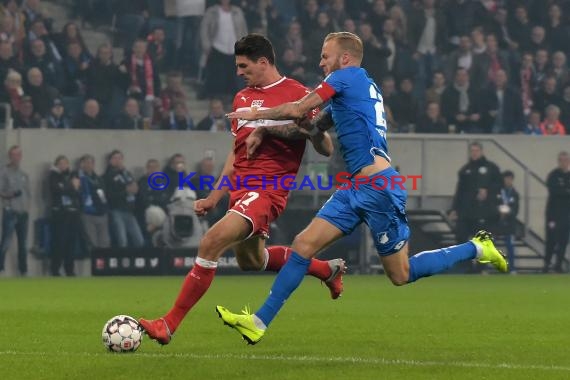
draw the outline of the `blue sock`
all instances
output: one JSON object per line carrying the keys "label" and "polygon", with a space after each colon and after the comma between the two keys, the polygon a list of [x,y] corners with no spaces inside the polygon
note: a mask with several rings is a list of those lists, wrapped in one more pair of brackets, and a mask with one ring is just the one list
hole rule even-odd
{"label": "blue sock", "polygon": [[425,251],[417,254],[409,259],[409,276],[408,283],[411,283],[423,277],[428,277],[446,271],[457,263],[463,261],[476,258],[477,251],[476,247],[471,241],[467,243],[431,251]]}
{"label": "blue sock", "polygon": [[306,259],[294,252],[293,251],[286,263],[279,272],[274,282],[269,296],[263,305],[255,314],[267,327],[271,323],[285,302],[300,284],[308,270],[311,260]]}

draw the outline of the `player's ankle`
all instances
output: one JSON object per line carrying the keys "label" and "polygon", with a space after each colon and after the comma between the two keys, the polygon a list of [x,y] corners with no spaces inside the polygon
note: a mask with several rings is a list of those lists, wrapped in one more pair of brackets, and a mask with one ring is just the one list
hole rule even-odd
{"label": "player's ankle", "polygon": [[251,317],[253,317],[253,320],[256,327],[262,330],[266,330],[267,328],[267,327],[263,321],[258,317],[255,314]]}
{"label": "player's ankle", "polygon": [[474,247],[475,245],[476,251],[476,259],[480,259],[483,255],[483,248],[480,244],[473,242]]}

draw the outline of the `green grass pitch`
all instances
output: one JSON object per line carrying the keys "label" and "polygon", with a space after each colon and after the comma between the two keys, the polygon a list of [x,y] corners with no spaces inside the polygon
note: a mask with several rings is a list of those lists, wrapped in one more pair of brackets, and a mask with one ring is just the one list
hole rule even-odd
{"label": "green grass pitch", "polygon": [[178,291],[182,278],[136,278],[2,279],[0,283],[0,378],[5,379],[247,379],[514,379],[570,379],[570,276],[513,276],[501,275],[479,276],[441,276],[421,280],[410,286],[396,288],[383,276],[350,276],[345,277],[345,293],[339,300],[331,301],[327,289],[313,278],[307,278],[287,304],[259,344],[248,347],[236,332],[223,325],[215,312],[215,305],[221,304],[237,312],[247,303],[255,310],[266,296],[274,276],[218,276],[210,290],[186,319],[170,344],[163,347],[145,337],[139,350],[133,354],[113,354],[105,352],[99,336],[104,322],[116,314],[126,314],[136,317],[156,317],[168,310]]}

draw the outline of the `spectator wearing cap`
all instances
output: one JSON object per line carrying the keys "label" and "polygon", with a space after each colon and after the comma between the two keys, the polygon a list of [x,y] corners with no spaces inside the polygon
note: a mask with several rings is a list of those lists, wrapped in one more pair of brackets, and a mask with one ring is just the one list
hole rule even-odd
{"label": "spectator wearing cap", "polygon": [[62,101],[60,98],[56,98],[53,102],[51,108],[50,113],[47,118],[47,127],[55,129],[70,129],[71,125],[70,121],[64,114],[64,106]]}
{"label": "spectator wearing cap", "polygon": [[28,96],[24,96],[21,101],[20,110],[15,113],[14,118],[14,128],[40,128],[41,118],[34,110],[32,98]]}
{"label": "spectator wearing cap", "polygon": [[118,117],[115,122],[114,127],[116,129],[141,130],[143,129],[143,119],[140,113],[140,109],[137,100],[133,98],[129,98],[125,103],[124,110]]}
{"label": "spectator wearing cap", "polygon": [[225,116],[225,112],[223,104],[220,99],[212,99],[210,102],[210,112],[208,116],[207,116],[198,123],[196,130],[205,131],[229,131],[231,127],[229,120]]}
{"label": "spectator wearing cap", "polygon": [[190,130],[194,129],[194,124],[193,120],[189,114],[185,103],[181,102],[174,103],[174,108],[170,113],[168,118],[164,120],[161,126],[161,129],[166,130]]}
{"label": "spectator wearing cap", "polygon": [[103,129],[104,127],[100,114],[100,108],[99,103],[93,99],[89,99],[85,102],[82,114],[78,116],[73,125],[73,129],[89,129],[93,130],[98,129]]}
{"label": "spectator wearing cap", "polygon": [[34,109],[38,112],[41,117],[46,117],[49,115],[54,99],[58,98],[60,94],[58,90],[44,83],[43,74],[38,68],[30,68],[27,73],[27,77],[28,85],[25,92],[31,97],[34,104]]}

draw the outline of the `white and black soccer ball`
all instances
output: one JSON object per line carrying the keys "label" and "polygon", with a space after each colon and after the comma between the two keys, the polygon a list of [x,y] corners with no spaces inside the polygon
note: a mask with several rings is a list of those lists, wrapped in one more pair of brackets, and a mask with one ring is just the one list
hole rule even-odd
{"label": "white and black soccer ball", "polygon": [[143,329],[135,319],[126,315],[118,315],[115,316],[105,323],[102,332],[102,340],[104,345],[109,351],[122,353],[131,352],[135,352],[139,347],[142,341],[143,333]]}

